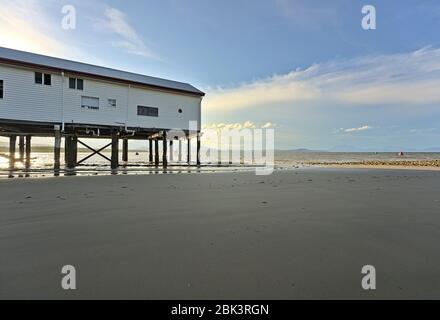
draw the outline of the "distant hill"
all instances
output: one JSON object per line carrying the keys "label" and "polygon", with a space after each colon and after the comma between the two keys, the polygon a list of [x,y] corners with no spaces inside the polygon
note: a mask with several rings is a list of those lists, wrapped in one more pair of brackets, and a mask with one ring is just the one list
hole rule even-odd
{"label": "distant hill", "polygon": [[[45,152],[53,152],[53,147],[47,146],[32,146],[32,152],[44,153]],[[0,146],[0,153],[9,153],[9,146]],[[18,153],[18,145],[17,143],[16,150]]]}
{"label": "distant hill", "polygon": [[332,152],[370,152],[368,153],[375,152],[401,152],[399,151],[408,152],[440,152],[440,147],[419,148],[415,148],[389,147],[367,148],[357,147],[349,145],[340,145],[332,148],[327,151]]}

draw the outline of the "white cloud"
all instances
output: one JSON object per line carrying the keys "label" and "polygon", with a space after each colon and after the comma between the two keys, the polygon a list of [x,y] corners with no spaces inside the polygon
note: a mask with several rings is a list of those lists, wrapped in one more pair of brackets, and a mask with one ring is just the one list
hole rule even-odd
{"label": "white cloud", "polygon": [[288,104],[292,107],[302,106],[306,103],[350,105],[370,105],[403,104],[411,105],[440,103],[440,49],[430,48],[425,48],[414,52],[397,54],[369,56],[346,60],[340,60],[319,64],[315,64],[304,70],[296,70],[284,75],[277,75],[250,83],[243,84],[233,88],[219,88],[206,90],[208,94],[205,101],[205,108],[211,111],[224,111],[283,103]]}
{"label": "white cloud", "polygon": [[373,127],[366,125],[363,126],[355,128],[349,128],[347,129],[341,128],[340,131],[347,133],[357,132],[370,130],[374,128]]}
{"label": "white cloud", "polygon": [[245,121],[247,122],[239,123],[215,123],[207,124],[203,125],[203,129],[235,129],[239,130],[244,129],[259,129],[257,128],[267,129],[275,127],[275,124],[268,122],[264,124],[259,126],[255,124],[256,123],[249,121]]}
{"label": "white cloud", "polygon": [[268,122],[262,126],[263,129],[267,129],[274,128],[276,125],[274,123]]}
{"label": "white cloud", "polygon": [[155,53],[147,46],[142,38],[134,28],[127,20],[127,16],[122,12],[114,8],[106,8],[104,12],[105,19],[99,20],[95,25],[96,28],[106,30],[119,36],[121,40],[112,41],[112,45],[123,49],[128,53],[148,58],[158,59]]}

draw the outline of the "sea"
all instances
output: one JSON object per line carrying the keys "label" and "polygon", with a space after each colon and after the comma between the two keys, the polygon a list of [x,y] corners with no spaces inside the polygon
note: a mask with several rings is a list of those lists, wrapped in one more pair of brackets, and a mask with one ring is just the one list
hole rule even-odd
{"label": "sea", "polygon": [[[0,156],[0,178],[41,177],[60,176],[85,175],[136,174],[134,175],[149,174],[209,172],[238,171],[255,170],[255,166],[249,165],[212,164],[202,160],[202,166],[196,167],[192,162],[192,166],[176,161],[170,161],[169,165],[165,170],[161,167],[156,168],[148,163],[149,154],[148,151],[129,152],[129,161],[127,164],[120,162],[121,166],[116,170],[111,170],[109,161],[98,155],[92,157],[83,163],[74,170],[67,170],[64,166],[64,162],[61,158],[61,168],[59,172],[54,172],[53,167],[54,165],[53,152],[36,152],[32,153],[30,167],[26,169],[25,163],[18,159],[18,152],[16,155],[16,161],[14,170],[9,170],[9,161],[6,153]],[[314,152],[292,151],[275,151],[274,164],[276,169],[286,169],[302,167],[309,167],[313,163],[340,163],[370,161],[401,161],[440,160],[440,152],[424,153],[407,153],[402,156],[397,153],[335,152]],[[78,152],[78,161],[88,156],[89,152]],[[110,153],[104,153],[105,156],[110,157]],[[177,160],[176,154],[173,159]],[[184,160],[186,155],[182,155]]]}

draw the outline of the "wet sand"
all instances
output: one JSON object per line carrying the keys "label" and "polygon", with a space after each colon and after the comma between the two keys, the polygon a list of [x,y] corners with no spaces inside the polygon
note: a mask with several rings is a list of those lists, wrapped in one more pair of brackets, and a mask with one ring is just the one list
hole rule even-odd
{"label": "wet sand", "polygon": [[[250,173],[228,173],[136,176],[76,177],[41,179],[0,180],[0,298],[51,299],[287,299],[375,299],[440,298],[440,171],[340,169],[305,169],[278,171],[272,176],[260,177]],[[377,291],[364,291],[361,287],[361,267],[373,264],[377,270]],[[61,290],[61,267],[72,264],[77,270],[77,291]]]}

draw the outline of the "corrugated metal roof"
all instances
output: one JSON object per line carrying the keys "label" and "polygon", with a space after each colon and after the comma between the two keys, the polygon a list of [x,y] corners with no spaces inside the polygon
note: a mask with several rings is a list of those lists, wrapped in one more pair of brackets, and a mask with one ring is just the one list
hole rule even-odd
{"label": "corrugated metal roof", "polygon": [[132,73],[113,69],[89,64],[83,63],[57,58],[42,55],[0,47],[0,59],[3,59],[21,63],[42,66],[57,69],[61,71],[79,73],[89,75],[91,75],[129,82],[136,84],[140,84],[177,91],[190,93],[202,96],[204,96],[204,93],[189,84],[175,81]]}

